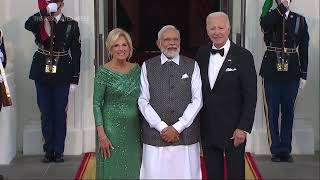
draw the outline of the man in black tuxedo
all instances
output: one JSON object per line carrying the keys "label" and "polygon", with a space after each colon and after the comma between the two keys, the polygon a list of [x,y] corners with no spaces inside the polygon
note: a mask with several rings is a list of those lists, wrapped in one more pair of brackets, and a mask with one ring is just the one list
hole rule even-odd
{"label": "man in black tuxedo", "polygon": [[246,135],[251,132],[254,119],[257,95],[257,77],[252,54],[247,50],[236,45],[228,39],[230,32],[230,24],[228,16],[222,12],[216,12],[208,15],[206,21],[207,33],[212,43],[199,48],[196,58],[200,68],[202,81],[203,105],[200,118],[201,134],[201,140],[209,179],[223,179],[224,173],[224,154],[226,154],[228,179],[245,179],[245,161],[244,157],[245,153]]}

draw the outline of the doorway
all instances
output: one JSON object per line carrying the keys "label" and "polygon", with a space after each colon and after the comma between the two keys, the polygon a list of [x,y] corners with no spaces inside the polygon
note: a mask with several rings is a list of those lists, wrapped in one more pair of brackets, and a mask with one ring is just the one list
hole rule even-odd
{"label": "doorway", "polygon": [[242,31],[244,24],[242,17],[245,10],[242,5],[245,4],[245,0],[163,0],[159,1],[141,0],[94,0],[100,2],[98,7],[96,7],[96,18],[98,18],[96,26],[96,35],[98,43],[95,44],[101,47],[97,49],[97,54],[100,54],[100,61],[95,61],[100,64],[105,62],[101,58],[107,57],[103,43],[109,31],[117,27],[127,30],[131,36],[133,41],[134,51],[132,61],[142,64],[146,60],[161,53],[156,46],[157,34],[161,27],[168,24],[174,25],[179,29],[181,36],[181,54],[189,57],[194,58],[197,50],[199,46],[209,42],[206,32],[206,28],[205,21],[208,14],[212,12],[223,11],[229,15],[232,28],[230,39],[240,45],[243,37],[244,31]]}

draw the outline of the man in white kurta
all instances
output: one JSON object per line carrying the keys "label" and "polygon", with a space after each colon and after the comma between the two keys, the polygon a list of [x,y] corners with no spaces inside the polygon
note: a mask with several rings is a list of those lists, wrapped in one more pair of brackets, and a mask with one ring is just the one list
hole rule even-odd
{"label": "man in white kurta", "polygon": [[168,25],[159,30],[157,44],[162,53],[161,55],[153,58],[143,63],[141,73],[141,93],[138,102],[139,108],[144,117],[142,128],[143,150],[140,174],[140,179],[201,179],[200,155],[199,132],[199,121],[197,115],[202,106],[202,95],[201,86],[202,86],[199,67],[195,61],[189,58],[179,55],[180,49],[180,33],[174,26]]}

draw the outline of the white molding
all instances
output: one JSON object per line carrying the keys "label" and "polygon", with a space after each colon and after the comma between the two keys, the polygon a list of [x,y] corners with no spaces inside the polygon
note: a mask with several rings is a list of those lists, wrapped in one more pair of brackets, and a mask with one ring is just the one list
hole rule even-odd
{"label": "white molding", "polygon": [[[315,143],[314,145],[315,138],[314,131],[312,126],[310,126],[311,123],[307,121],[300,121],[300,123],[296,123],[297,125],[298,126],[294,126],[292,138],[292,154],[309,155],[313,155],[315,151]],[[252,137],[252,149],[248,150],[256,154],[270,154],[270,152],[267,138],[267,134],[266,129],[256,129],[258,130],[253,130],[250,136],[251,139]],[[293,120],[297,122],[298,119]]]}
{"label": "white molding", "polygon": [[[24,128],[23,137],[23,154],[26,155],[38,155],[43,154],[43,147],[42,149],[43,144],[42,131],[41,133],[40,123],[34,123],[37,121],[33,121],[25,126]],[[68,126],[67,131],[67,133],[65,143],[65,149],[64,154],[67,155],[79,155],[83,153],[83,133],[81,129],[69,128]]]}

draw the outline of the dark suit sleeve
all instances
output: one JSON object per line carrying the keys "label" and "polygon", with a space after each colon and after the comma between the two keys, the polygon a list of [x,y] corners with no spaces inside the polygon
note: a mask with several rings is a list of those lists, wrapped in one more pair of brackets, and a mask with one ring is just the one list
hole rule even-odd
{"label": "dark suit sleeve", "polygon": [[38,34],[39,32],[39,26],[41,21],[42,23],[43,18],[40,13],[37,13],[28,18],[26,22],[25,23],[25,29],[34,33],[34,34]]}
{"label": "dark suit sleeve", "polygon": [[201,46],[197,51],[195,60],[198,61],[199,61],[200,57]]}
{"label": "dark suit sleeve", "polygon": [[255,68],[254,61],[252,54],[248,51],[246,51],[240,59],[241,63],[240,64],[240,84],[242,100],[241,114],[240,121],[237,128],[238,128],[245,131],[250,133],[252,128],[255,114],[256,103],[257,99],[257,77]]}
{"label": "dark suit sleeve", "polygon": [[37,13],[28,18],[28,19],[25,23],[25,29],[34,33],[35,34],[37,34],[39,31],[39,25],[47,15],[48,16],[50,15],[48,14],[46,9],[44,9],[46,8],[42,9]]}
{"label": "dark suit sleeve", "polygon": [[298,49],[299,53],[300,68],[301,74],[301,78],[305,79],[306,81],[307,77],[308,59],[308,55],[309,39],[308,26],[306,22],[305,18],[301,18],[303,19],[301,24],[301,35],[299,41]]}
{"label": "dark suit sleeve", "polygon": [[71,83],[74,84],[78,84],[80,73],[80,65],[81,49],[80,32],[79,27],[77,22],[75,22],[74,26],[74,30],[73,30],[71,47],[70,48],[72,60],[72,76]]}

